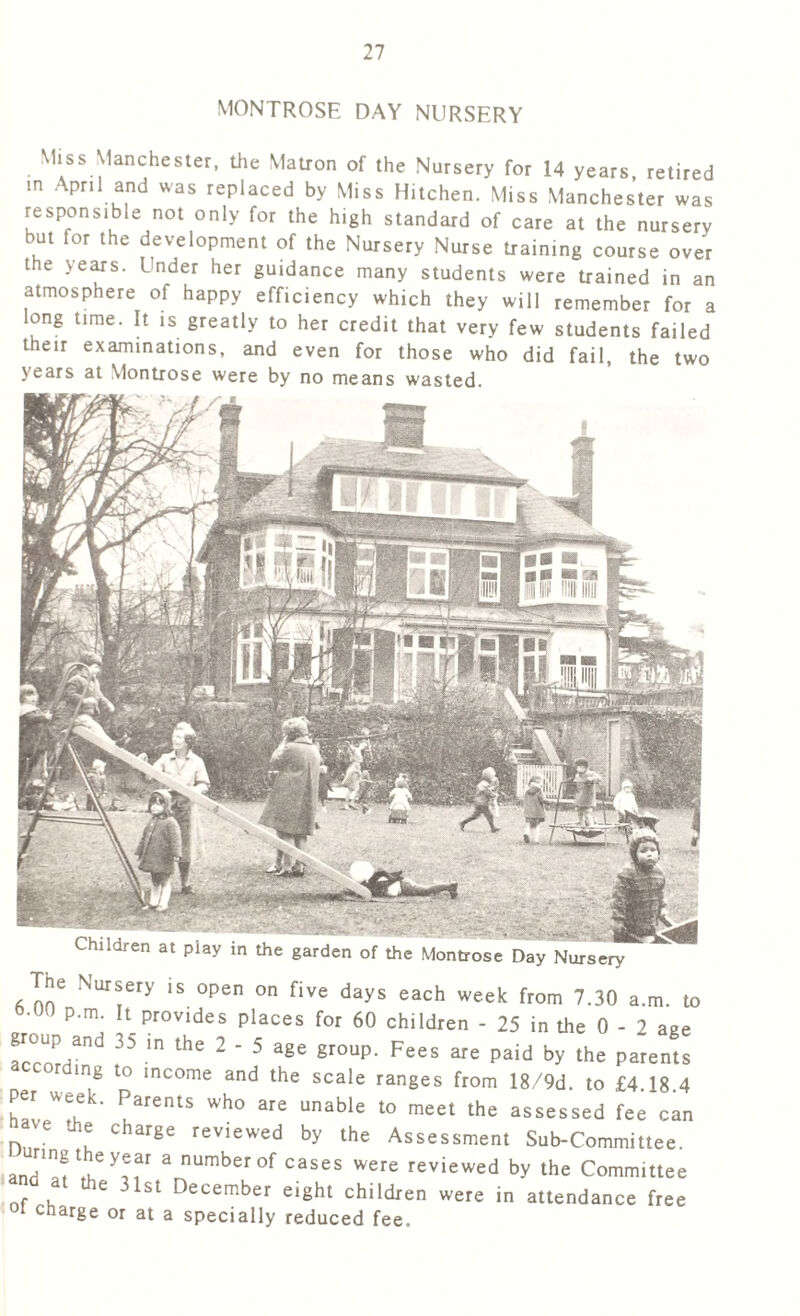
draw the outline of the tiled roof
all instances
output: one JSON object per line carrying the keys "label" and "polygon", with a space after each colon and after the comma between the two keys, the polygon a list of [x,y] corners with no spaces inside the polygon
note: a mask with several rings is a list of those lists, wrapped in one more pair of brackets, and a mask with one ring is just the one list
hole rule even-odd
{"label": "tiled roof", "polygon": [[513,482],[517,487],[517,524],[490,521],[406,516],[384,513],[362,514],[359,532],[391,538],[449,543],[479,543],[515,547],[561,539],[601,543],[625,548],[552,499],[526,484],[477,450],[437,447],[410,452],[387,448],[380,442],[326,439],[295,464],[291,477],[288,471],[276,476],[267,486],[251,497],[247,484],[241,489],[246,500],[237,518],[240,524],[251,525],[275,521],[326,526],[343,536],[354,532],[354,514],[330,510],[330,475],[336,470],[360,471],[399,475]]}
{"label": "tiled roof", "polygon": [[428,446],[412,450],[388,447],[382,443],[326,438],[312,455],[320,457],[320,470],[341,470],[402,476],[503,482],[518,485],[524,481],[488,457],[480,449]]}

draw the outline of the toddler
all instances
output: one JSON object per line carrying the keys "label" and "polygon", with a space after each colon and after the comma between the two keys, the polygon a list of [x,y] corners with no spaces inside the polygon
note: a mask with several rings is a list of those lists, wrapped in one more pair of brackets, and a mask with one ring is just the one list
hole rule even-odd
{"label": "toddler", "polygon": [[409,815],[412,796],[405,777],[402,774],[396,778],[394,786],[389,795],[389,823],[406,823]]}
{"label": "toddler", "polygon": [[472,811],[466,818],[459,822],[459,827],[462,832],[468,823],[482,816],[486,819],[493,834],[501,830],[495,826],[495,818],[499,788],[496,772],[490,767],[484,770],[479,781],[476,785]]}
{"label": "toddler", "polygon": [[546,817],[545,800],[542,788],[544,779],[539,775],[533,775],[529,781],[523,797],[523,810],[525,819],[523,833],[523,840],[526,845],[532,842],[539,845],[541,824]]}
{"label": "toddler", "polygon": [[626,864],[615,879],[611,901],[613,936],[614,942],[627,942],[654,943],[659,919],[663,919],[666,913],[664,898],[665,878],[660,863],[660,845],[656,833],[646,827],[632,831],[629,843],[631,862]]}
{"label": "toddler", "polygon": [[[96,796],[101,799],[106,795],[106,764],[103,760],[97,759],[92,762],[91,768],[87,775],[88,780]],[[95,805],[91,794],[87,791],[85,808],[89,811],[95,810]]]}
{"label": "toddler", "polygon": [[574,778],[575,792],[575,804],[578,815],[578,826],[583,829],[591,829],[594,825],[594,810],[597,800],[597,788],[601,781],[600,775],[589,769],[588,759],[580,758],[575,761],[575,774]]}
{"label": "toddler", "polygon": [[135,852],[139,860],[138,868],[150,874],[151,884],[147,909],[166,914],[169,903],[176,861],[180,861],[182,853],[181,834],[179,826],[171,811],[171,795],[168,790],[158,789],[150,795],[148,803],[149,819]]}

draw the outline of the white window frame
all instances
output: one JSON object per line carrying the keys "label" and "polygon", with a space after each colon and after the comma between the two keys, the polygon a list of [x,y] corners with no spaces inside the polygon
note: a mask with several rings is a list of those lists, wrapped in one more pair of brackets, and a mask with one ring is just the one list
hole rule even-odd
{"label": "white window frame", "polygon": [[[428,599],[438,601],[446,601],[449,597],[449,549],[429,548],[421,546],[409,546],[407,550],[407,564],[406,597],[410,599]],[[444,593],[431,593],[431,576],[434,571],[444,571]],[[422,569],[424,576],[424,589],[419,592],[411,593],[411,572]],[[422,561],[412,562],[412,554],[421,557]],[[445,560],[435,562],[434,557]]]}
{"label": "white window frame", "polygon": [[519,648],[518,690],[520,694],[525,694],[525,660],[532,657],[537,674],[537,683],[546,682],[548,673],[548,641],[546,636],[534,635],[524,635],[520,637]]}
{"label": "white window frame", "polygon": [[[499,602],[500,598],[501,576],[501,553],[485,551],[480,553],[479,582],[479,602]],[[494,584],[494,589],[489,588]]]}
{"label": "white window frame", "polygon": [[520,605],[546,601],[553,599],[553,577],[555,554],[552,549],[539,549],[522,552],[520,559]]}
{"label": "white window frame", "polygon": [[[559,668],[560,684],[567,689],[578,689],[579,659],[577,653],[559,655]],[[574,680],[565,679],[565,671],[574,674]]]}
{"label": "white window frame", "polygon": [[[330,684],[332,665],[332,628],[327,623],[288,624],[272,634],[268,619],[252,619],[239,625],[236,643],[236,683],[241,685],[266,684],[271,680],[273,667],[273,652],[275,645],[288,645],[288,665],[285,674],[291,673],[291,681],[297,684],[326,686]],[[294,675],[297,660],[296,651],[298,645],[309,645],[310,658],[307,676]],[[252,676],[254,654],[257,647],[261,652],[261,675]]]}
{"label": "white window frame", "polygon": [[[240,625],[237,631],[236,644],[236,684],[261,684],[269,682],[269,648],[262,620],[251,620]],[[260,650],[260,675],[256,676],[252,674],[254,666],[254,658],[256,650]]]}
{"label": "white window frame", "polygon": [[355,544],[354,567],[354,579],[353,590],[355,595],[361,597],[374,597],[376,593],[376,570],[377,548],[375,542],[359,542]]}
{"label": "white window frame", "polygon": [[[374,687],[374,668],[375,654],[374,631],[357,633],[353,638],[352,647],[353,677],[351,683],[353,699],[359,701],[372,702]],[[356,653],[369,652],[369,687],[367,691],[357,690],[355,685],[356,663]]]}
{"label": "white window frame", "polygon": [[[418,660],[420,652],[434,654],[434,682],[440,682],[444,676],[456,684],[458,680],[458,669],[459,647],[457,635],[424,631],[403,633],[400,648],[400,689],[415,689],[418,681]],[[412,678],[409,685],[404,682],[405,659],[408,654],[411,659],[411,672]],[[428,639],[433,644],[427,644]]]}
{"label": "white window frame", "polygon": [[[331,502],[332,510],[357,514],[383,514],[501,522],[505,524],[515,524],[517,514],[517,489],[512,485],[453,480],[338,472],[333,475]],[[486,491],[489,511],[478,513],[479,491]],[[433,511],[434,488],[445,492],[439,510]],[[344,492],[347,484],[352,485],[352,492]]]}
{"label": "white window frame", "polygon": [[578,676],[580,689],[589,690],[594,690],[598,689],[598,684],[599,664],[597,656],[588,654],[579,656],[579,671]]}
{"label": "white window frame", "polygon": [[[479,679],[490,681],[496,684],[499,679],[499,635],[480,635],[478,639],[477,661]],[[482,668],[482,661],[487,658],[493,660],[493,675],[488,677],[484,675]]]}
{"label": "white window frame", "polygon": [[[293,526],[270,526],[267,530],[242,534],[240,544],[240,569],[239,584],[242,589],[262,587],[296,590],[317,590],[333,595],[335,588],[335,541],[319,529]],[[278,554],[287,555],[290,563],[288,572],[278,568]],[[313,552],[313,567],[299,566],[299,559]],[[289,540],[288,545],[281,541]]]}

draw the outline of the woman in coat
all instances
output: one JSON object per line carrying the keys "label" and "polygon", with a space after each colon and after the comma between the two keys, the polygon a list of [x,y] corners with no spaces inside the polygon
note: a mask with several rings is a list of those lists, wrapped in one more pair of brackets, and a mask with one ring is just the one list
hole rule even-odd
{"label": "woman in coat", "polygon": [[[194,730],[187,722],[179,722],[174,729],[172,736],[172,750],[156,760],[152,766],[185,785],[207,794],[210,786],[209,778],[202,758],[192,751],[197,738]],[[180,894],[190,894],[192,889],[189,882],[190,867],[193,861],[202,857],[204,852],[202,831],[197,807],[184,796],[174,791],[172,802],[172,813],[180,828],[182,847],[182,855],[178,865],[181,883]]]}
{"label": "woman in coat", "polygon": [[[260,819],[263,824],[274,829],[280,839],[292,842],[299,849],[305,849],[308,837],[313,834],[318,800],[318,786],[320,763],[319,749],[311,740],[305,718],[291,718],[283,724],[283,740],[271,758],[270,769],[276,773],[269,796]],[[302,863],[294,862],[285,852],[278,850],[275,864],[266,872],[299,875],[305,872]]]}

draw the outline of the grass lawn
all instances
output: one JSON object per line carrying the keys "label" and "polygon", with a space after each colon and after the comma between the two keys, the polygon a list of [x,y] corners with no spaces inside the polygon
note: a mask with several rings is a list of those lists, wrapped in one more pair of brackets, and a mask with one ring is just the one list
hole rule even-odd
{"label": "grass lawn", "polygon": [[[312,845],[318,856],[345,873],[353,859],[366,858],[377,867],[400,868],[417,882],[458,880],[459,897],[363,901],[334,895],[331,883],[310,873],[306,878],[265,877],[273,851],[217,817],[202,815],[207,857],[192,869],[192,896],[174,895],[166,915],[142,912],[103,829],[49,821],[39,823],[18,877],[18,919],[19,925],[143,931],[154,937],[171,932],[243,933],[589,941],[610,941],[609,899],[614,876],[628,857],[623,835],[611,832],[607,843],[574,844],[569,832],[557,831],[551,846],[546,823],[541,846],[522,844],[522,810],[510,804],[502,808],[499,835],[493,836],[481,818],[462,834],[456,825],[467,809],[415,806],[407,825],[388,825],[386,806],[376,805],[370,815],[342,811],[340,804],[330,803]],[[662,811],[659,827],[670,917],[678,921],[696,916],[698,853],[689,846],[689,810]],[[132,855],[147,819],[141,801],[132,799],[129,810],[111,816],[127,852]],[[259,816],[261,804],[225,802],[252,820]]]}

